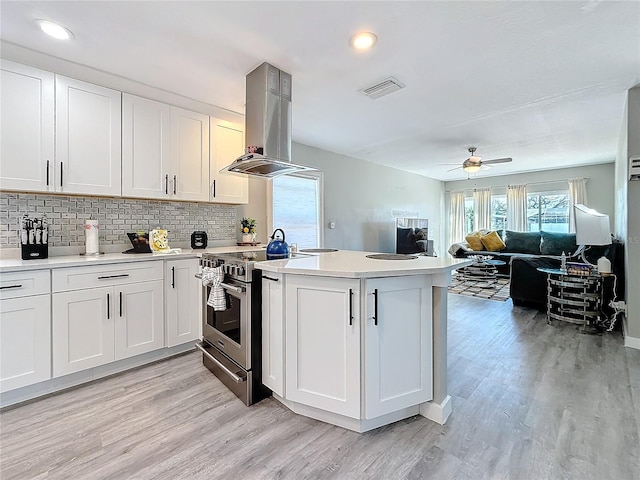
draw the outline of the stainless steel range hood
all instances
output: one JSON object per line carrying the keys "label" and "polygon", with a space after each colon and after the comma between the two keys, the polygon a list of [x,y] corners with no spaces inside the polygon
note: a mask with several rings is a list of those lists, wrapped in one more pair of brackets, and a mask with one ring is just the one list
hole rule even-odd
{"label": "stainless steel range hood", "polygon": [[246,80],[245,143],[249,152],[236,159],[232,164],[219,171],[222,173],[227,172],[240,173],[260,177],[272,178],[279,175],[315,169],[291,163],[291,75],[265,62],[247,75]]}

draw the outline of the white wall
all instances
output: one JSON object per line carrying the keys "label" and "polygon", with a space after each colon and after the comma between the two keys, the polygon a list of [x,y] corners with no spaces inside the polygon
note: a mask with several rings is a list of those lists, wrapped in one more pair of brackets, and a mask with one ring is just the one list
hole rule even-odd
{"label": "white wall", "polygon": [[637,209],[640,204],[640,181],[628,182],[628,157],[635,155],[640,155],[640,86],[628,90],[627,107],[616,166],[616,202],[620,209],[620,214],[616,216],[616,232],[626,236],[625,247],[626,277],[626,296],[627,308],[625,324],[625,341],[627,345],[640,349],[640,298],[637,294],[640,290],[640,214]]}
{"label": "white wall", "polygon": [[[495,194],[506,194],[507,185],[514,184],[528,184],[527,192],[538,192],[568,190],[568,178],[588,177],[587,190],[588,206],[609,215],[611,223],[611,231],[614,232],[615,204],[614,183],[615,163],[602,164],[525,173],[490,177],[479,177],[466,180],[445,182],[445,191],[466,190],[470,192],[475,188],[483,188],[490,187]],[[448,212],[449,195],[446,194],[446,205]]]}
{"label": "white wall", "polygon": [[[444,216],[443,185],[440,181],[326,151],[294,142],[292,148],[292,162],[313,167],[324,173],[324,246],[342,249],[387,252],[395,252],[395,217],[410,217],[427,218],[429,222],[429,239],[434,240],[434,248],[440,255],[444,241],[444,226],[441,220]],[[259,225],[267,225],[266,210],[267,206],[265,180],[250,179],[250,204],[238,210],[238,217],[249,216],[257,219]],[[258,241],[266,241],[266,233],[258,235]],[[328,229],[329,222],[335,222],[336,229]]]}

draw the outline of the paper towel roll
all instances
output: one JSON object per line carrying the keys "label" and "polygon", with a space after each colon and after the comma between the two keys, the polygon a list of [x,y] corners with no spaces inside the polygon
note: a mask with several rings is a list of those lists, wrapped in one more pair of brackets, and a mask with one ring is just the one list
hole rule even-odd
{"label": "paper towel roll", "polygon": [[85,240],[86,254],[99,254],[99,225],[98,220],[87,219],[85,223]]}

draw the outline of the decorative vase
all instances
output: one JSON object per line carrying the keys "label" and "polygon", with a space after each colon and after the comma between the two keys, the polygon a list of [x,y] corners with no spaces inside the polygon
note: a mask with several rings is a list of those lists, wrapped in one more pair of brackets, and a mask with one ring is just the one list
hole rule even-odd
{"label": "decorative vase", "polygon": [[242,243],[249,243],[253,242],[253,235],[249,233],[243,233],[242,236]]}

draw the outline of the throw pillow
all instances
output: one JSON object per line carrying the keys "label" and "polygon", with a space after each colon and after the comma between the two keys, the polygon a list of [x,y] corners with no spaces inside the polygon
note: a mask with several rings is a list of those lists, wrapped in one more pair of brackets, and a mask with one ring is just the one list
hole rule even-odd
{"label": "throw pillow", "polygon": [[506,247],[506,251],[511,253],[541,254],[540,248],[541,238],[540,232],[519,232],[507,230],[505,232],[506,236],[505,241]]}
{"label": "throw pillow", "polygon": [[496,252],[504,249],[506,246],[505,244],[496,231],[493,231],[481,237],[481,242],[484,246],[486,250],[492,252]]}
{"label": "throw pillow", "polygon": [[481,240],[481,235],[471,234],[465,237],[465,239],[473,251],[480,251],[484,250],[484,246]]}
{"label": "throw pillow", "polygon": [[560,256],[564,251],[568,256],[577,250],[576,239],[576,235],[574,234],[554,232],[550,232],[540,231],[542,242],[540,248],[542,255],[549,255]]}

